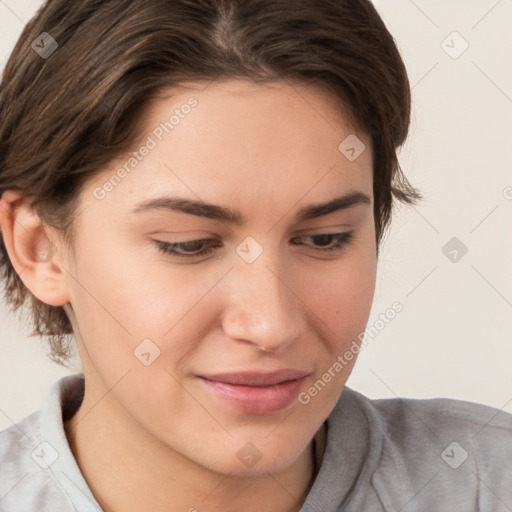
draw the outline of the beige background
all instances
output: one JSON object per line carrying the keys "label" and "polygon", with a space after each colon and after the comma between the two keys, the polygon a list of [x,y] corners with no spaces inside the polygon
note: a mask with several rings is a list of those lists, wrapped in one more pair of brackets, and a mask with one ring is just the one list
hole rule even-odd
{"label": "beige background", "polygon": [[[372,338],[362,352],[348,385],[372,397],[423,397],[446,396],[484,403],[512,412],[512,70],[510,64],[512,49],[512,0],[376,0],[376,6],[397,42],[406,63],[413,88],[413,121],[409,140],[401,155],[402,168],[413,184],[420,188],[426,199],[419,207],[400,207],[382,251],[374,304],[368,326],[372,325],[397,300],[403,305],[403,311]],[[28,337],[27,328],[0,302],[0,428],[8,426],[41,406],[50,385],[61,376],[70,373],[45,358],[46,347],[36,338]],[[34,0],[0,0],[0,63],[2,68],[24,25],[42,3]],[[441,249],[455,236],[468,248],[467,254],[452,263]]]}

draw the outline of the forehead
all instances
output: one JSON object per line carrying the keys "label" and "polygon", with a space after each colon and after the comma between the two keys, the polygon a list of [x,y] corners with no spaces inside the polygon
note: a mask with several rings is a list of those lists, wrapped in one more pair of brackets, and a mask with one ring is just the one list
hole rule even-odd
{"label": "forehead", "polygon": [[[362,139],[367,137],[366,133],[356,126],[348,110],[344,108],[340,100],[324,87],[288,80],[265,83],[255,83],[248,80],[224,78],[208,82],[195,82],[183,83],[178,88],[161,90],[147,102],[141,125],[141,136],[153,131],[157,123],[170,119],[174,110],[182,120],[188,118],[186,123],[178,122],[182,126],[191,126],[197,135],[211,129],[220,135],[228,131],[230,138],[244,135],[247,131],[233,132],[233,128],[245,128],[257,132],[260,137],[263,130],[270,136],[277,132],[281,139],[287,134],[300,142],[301,136],[311,138],[313,131],[319,131],[322,138],[329,129],[336,138],[341,132],[357,134]],[[200,108],[188,109],[187,104],[192,97]],[[185,135],[185,129],[180,126],[180,131]],[[204,130],[197,131],[201,124]],[[286,130],[282,131],[284,125]]]}
{"label": "forehead", "polygon": [[[354,129],[343,114],[341,106],[331,95],[314,86],[288,82],[257,84],[243,80],[226,79],[207,83],[187,83],[177,88],[162,90],[151,99],[141,117],[138,128],[140,135],[131,152],[118,157],[90,185],[86,200],[91,200],[91,189],[110,182],[106,199],[111,207],[164,193],[171,193],[217,203],[244,203],[249,207],[262,202],[292,206],[304,198],[310,202],[318,202],[351,190],[363,190],[371,196],[372,174],[372,150],[367,134]],[[346,157],[347,145],[359,140],[358,152],[365,148],[355,159]]]}

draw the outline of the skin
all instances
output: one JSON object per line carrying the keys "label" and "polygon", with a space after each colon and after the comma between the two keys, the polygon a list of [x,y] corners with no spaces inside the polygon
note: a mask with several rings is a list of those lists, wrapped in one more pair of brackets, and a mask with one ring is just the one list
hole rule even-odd
{"label": "skin", "polygon": [[[374,295],[376,255],[372,184],[372,153],[368,135],[356,132],[367,148],[355,161],[349,161],[337,147],[353,131],[329,96],[310,86],[280,82],[262,86],[234,79],[167,91],[149,105],[141,126],[141,141],[192,95],[199,103],[103,200],[93,194],[127,159],[119,158],[83,187],[75,230],[75,257],[62,245],[57,233],[41,223],[27,199],[10,190],[3,195],[0,221],[10,259],[29,290],[46,304],[63,305],[72,320],[86,380],[84,403],[65,427],[69,443],[88,485],[105,511],[175,510],[224,511],[298,511],[311,487],[313,475],[312,440],[332,410],[355,363],[356,357],[306,406],[296,400],[278,413],[259,415],[240,412],[205,389],[197,375],[225,372],[293,368],[310,372],[300,391],[308,390],[350,345],[366,325]],[[158,210],[135,214],[129,213],[140,201],[166,194],[238,209],[246,218],[245,224],[237,225],[183,213]],[[301,207],[324,202],[353,190],[365,193],[372,201],[298,223],[296,215]],[[173,243],[212,238],[221,243],[211,255],[186,261],[160,252],[153,239]],[[340,252],[322,253],[319,239],[306,236],[353,231],[354,237]],[[134,350],[147,337],[160,349],[160,356],[147,367],[134,356]],[[264,250],[254,262],[246,263],[235,250],[250,235]],[[250,441],[262,456],[251,468],[242,463],[236,453]],[[36,254],[51,239],[50,258],[37,259]]]}

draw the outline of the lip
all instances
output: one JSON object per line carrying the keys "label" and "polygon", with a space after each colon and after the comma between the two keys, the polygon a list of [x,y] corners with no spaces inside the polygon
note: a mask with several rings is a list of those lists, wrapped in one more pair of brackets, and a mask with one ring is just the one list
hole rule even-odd
{"label": "lip", "polygon": [[227,384],[245,386],[272,386],[287,381],[299,379],[306,376],[310,372],[293,369],[282,369],[272,372],[251,371],[226,373],[207,375],[201,375],[201,377],[208,380]]}
{"label": "lip", "polygon": [[286,369],[269,373],[263,372],[241,372],[199,376],[200,380],[208,391],[240,411],[246,413],[263,415],[268,414],[274,414],[286,408],[297,396],[309,372],[291,369]]}

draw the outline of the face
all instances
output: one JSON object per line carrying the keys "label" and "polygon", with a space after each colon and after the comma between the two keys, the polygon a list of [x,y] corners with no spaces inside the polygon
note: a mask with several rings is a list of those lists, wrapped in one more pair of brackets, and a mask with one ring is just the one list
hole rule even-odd
{"label": "face", "polygon": [[[89,395],[101,397],[108,389],[124,421],[137,426],[140,434],[202,466],[220,472],[244,475],[280,472],[297,460],[334,406],[355,362],[355,356],[343,365],[338,361],[364,330],[373,300],[376,266],[371,143],[364,133],[355,134],[367,147],[354,161],[337,148],[354,131],[346,124],[330,98],[316,89],[279,82],[264,86],[229,80],[162,93],[148,108],[141,126],[142,136],[134,152],[117,160],[84,187],[75,228],[75,259],[68,260],[68,288]],[[244,462],[247,455],[261,457],[253,466]]]}

